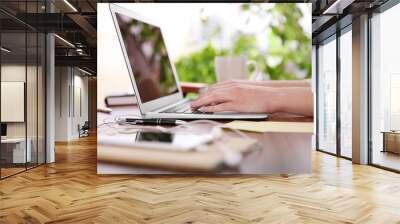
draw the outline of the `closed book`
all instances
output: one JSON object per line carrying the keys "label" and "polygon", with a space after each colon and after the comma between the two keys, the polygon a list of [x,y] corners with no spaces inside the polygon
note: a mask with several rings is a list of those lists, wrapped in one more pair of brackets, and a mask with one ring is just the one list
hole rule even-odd
{"label": "closed book", "polygon": [[134,93],[127,93],[125,94],[118,94],[107,96],[105,99],[105,103],[107,107],[120,106],[126,106],[135,105],[137,104],[137,100]]}

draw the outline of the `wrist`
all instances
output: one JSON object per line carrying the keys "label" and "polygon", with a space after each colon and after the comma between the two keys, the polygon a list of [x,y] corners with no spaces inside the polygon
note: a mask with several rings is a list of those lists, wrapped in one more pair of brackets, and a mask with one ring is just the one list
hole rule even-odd
{"label": "wrist", "polygon": [[270,100],[266,100],[266,110],[264,110],[268,113],[273,113],[282,112],[284,108],[285,100],[287,100],[282,92],[277,88],[270,87],[266,96],[270,96]]}

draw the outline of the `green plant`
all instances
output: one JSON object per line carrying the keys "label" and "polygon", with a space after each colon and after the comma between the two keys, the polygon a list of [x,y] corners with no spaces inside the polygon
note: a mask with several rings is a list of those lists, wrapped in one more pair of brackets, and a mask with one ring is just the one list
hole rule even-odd
{"label": "green plant", "polygon": [[271,31],[267,38],[270,45],[268,54],[273,57],[278,57],[282,58],[282,62],[275,66],[266,66],[266,72],[270,75],[271,79],[299,79],[298,74],[294,74],[295,72],[291,71],[287,68],[290,62],[292,66],[298,66],[294,69],[302,70],[306,72],[305,78],[311,78],[311,40],[300,25],[299,21],[303,16],[302,12],[295,3],[289,4],[275,4],[273,8],[267,10],[267,12],[271,14],[276,22],[271,25]]}
{"label": "green plant", "polygon": [[[229,54],[234,55],[244,55],[249,59],[256,61],[260,70],[270,78],[274,80],[285,79],[307,79],[311,77],[311,40],[310,35],[305,32],[299,22],[303,14],[296,3],[274,4],[272,8],[265,9],[262,4],[252,3],[242,5],[241,10],[243,15],[250,15],[248,19],[258,17],[264,20],[269,16],[273,22],[265,25],[265,29],[269,30],[265,38],[268,43],[268,48],[267,52],[261,51],[255,35],[247,34],[237,31],[230,48],[218,50],[213,46],[212,42],[213,38],[218,38],[220,32],[213,32],[207,36],[209,40],[208,44],[197,52],[192,53],[179,59],[176,65],[178,73],[183,81],[213,83],[215,82],[214,59],[216,56]],[[203,25],[207,25],[207,21],[203,21]],[[214,30],[222,30],[217,28]]]}
{"label": "green plant", "polygon": [[177,73],[179,74],[181,81],[194,82],[202,82],[211,84],[216,82],[214,63],[214,58],[217,56],[222,56],[227,54],[226,50],[216,50],[210,42],[209,44],[199,51],[186,56],[181,58],[176,64]]}

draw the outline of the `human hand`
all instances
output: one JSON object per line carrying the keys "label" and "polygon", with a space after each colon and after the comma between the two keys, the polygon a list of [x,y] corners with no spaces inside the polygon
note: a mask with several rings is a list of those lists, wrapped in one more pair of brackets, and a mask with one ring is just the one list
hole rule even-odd
{"label": "human hand", "polygon": [[276,100],[276,91],[274,88],[255,85],[251,85],[245,82],[239,81],[229,81],[223,83],[217,84],[209,88],[207,92],[203,94],[190,105],[194,108],[199,109],[205,112],[214,112],[231,111],[247,113],[273,113],[278,110]]}
{"label": "human hand", "polygon": [[285,87],[310,87],[310,80],[272,80],[262,81],[242,80],[230,80],[215,84],[209,89],[216,89],[221,88],[238,85],[242,84],[269,87],[274,87],[278,88]]}

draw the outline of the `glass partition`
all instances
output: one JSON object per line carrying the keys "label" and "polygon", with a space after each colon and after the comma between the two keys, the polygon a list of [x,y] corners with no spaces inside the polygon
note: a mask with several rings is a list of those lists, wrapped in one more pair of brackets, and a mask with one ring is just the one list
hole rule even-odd
{"label": "glass partition", "polygon": [[14,32],[6,33],[2,32],[1,37],[2,54],[1,61],[1,104],[0,108],[1,112],[2,134],[1,144],[2,178],[22,171],[26,169],[26,162],[30,155],[30,151],[26,150],[27,144],[26,105],[26,80],[27,68],[26,64],[27,58],[27,50],[26,45],[27,37],[25,32]]}
{"label": "glass partition", "polygon": [[[0,156],[0,178],[4,178],[11,175],[21,172],[45,162],[45,61],[46,57],[45,46],[46,42],[44,34],[34,28],[10,15],[0,12],[0,45],[1,49],[0,66],[0,82],[1,102],[0,109],[1,133]],[[16,4],[12,2],[1,2],[0,6],[18,7],[16,12],[21,13],[27,12],[30,13],[38,13],[43,11],[44,1],[30,1],[27,6],[27,1],[21,1]]]}
{"label": "glass partition", "polygon": [[331,153],[336,153],[336,36],[333,36],[318,47],[318,91],[318,139],[318,150],[325,151]]}

